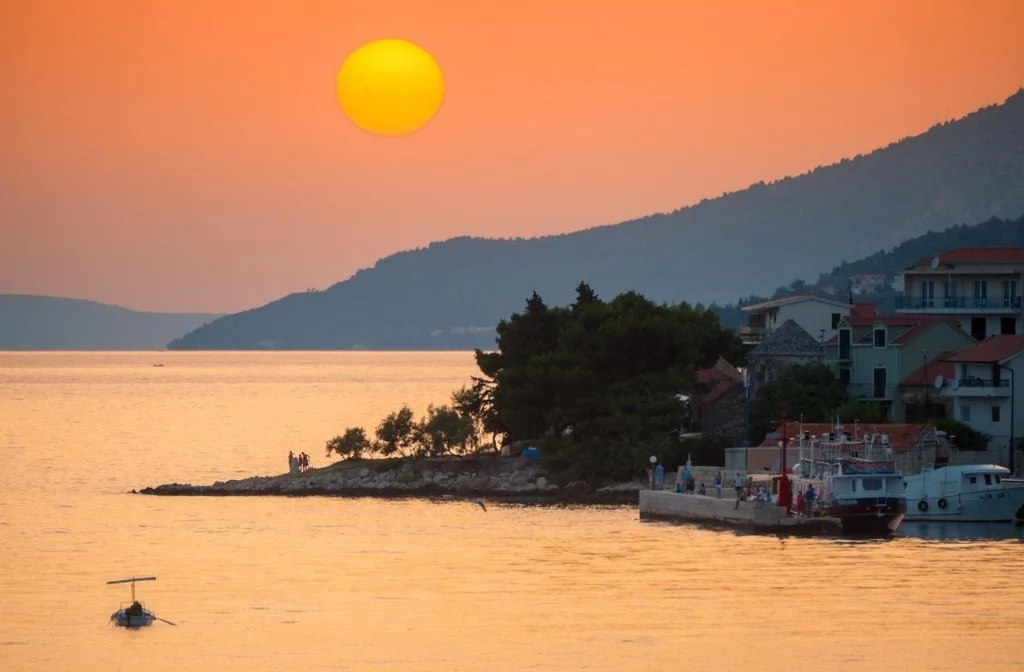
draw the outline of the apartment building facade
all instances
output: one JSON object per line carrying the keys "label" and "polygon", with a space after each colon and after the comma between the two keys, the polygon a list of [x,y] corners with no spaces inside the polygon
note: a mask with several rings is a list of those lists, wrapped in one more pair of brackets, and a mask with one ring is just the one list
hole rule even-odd
{"label": "apartment building facade", "polygon": [[1022,307],[1022,289],[1024,285],[1024,248],[1015,247],[963,248],[949,251],[920,260],[903,271],[902,278],[903,292],[896,297],[895,313],[910,315],[942,315],[956,318],[962,329],[978,341],[982,341],[993,335],[1024,335],[1024,311]]}

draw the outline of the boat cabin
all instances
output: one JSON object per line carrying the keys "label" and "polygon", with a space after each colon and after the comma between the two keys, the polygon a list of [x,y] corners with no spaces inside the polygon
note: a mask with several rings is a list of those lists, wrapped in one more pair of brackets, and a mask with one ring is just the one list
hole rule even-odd
{"label": "boat cabin", "polygon": [[964,465],[948,466],[940,470],[923,470],[921,473],[930,484],[935,482],[930,475],[940,472],[942,480],[940,489],[944,492],[956,492],[963,494],[993,490],[1000,490],[1004,488],[1003,479],[1010,477],[1011,473],[1007,468],[997,465]]}
{"label": "boat cabin", "polygon": [[905,486],[892,461],[842,460],[837,462],[812,461],[803,459],[793,468],[793,474],[799,487],[804,490],[809,483],[814,484],[819,499],[850,499],[904,495]]}

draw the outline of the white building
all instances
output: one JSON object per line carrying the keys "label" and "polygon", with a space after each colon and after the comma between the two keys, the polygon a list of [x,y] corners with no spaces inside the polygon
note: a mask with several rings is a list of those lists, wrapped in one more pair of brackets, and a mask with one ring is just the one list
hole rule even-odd
{"label": "white building", "polygon": [[954,316],[960,323],[962,329],[981,342],[991,335],[1024,334],[1024,314],[1021,297],[1024,280],[1024,247],[994,247],[990,248],[961,248],[920,260],[902,273],[903,293],[896,297],[896,312],[908,314],[929,314]]}
{"label": "white building", "polygon": [[786,321],[791,319],[805,331],[820,342],[827,341],[834,335],[842,318],[850,314],[855,309],[853,304],[832,300],[809,294],[799,294],[793,296],[763,302],[742,307],[748,316],[747,326],[741,327],[739,334],[742,341],[747,344],[757,344],[764,340]]}
{"label": "white building", "polygon": [[[953,399],[954,419],[992,437],[990,447],[1002,451],[1019,441],[1024,429],[1024,335],[997,335],[963,349],[944,361],[954,364],[955,377],[953,381],[936,380],[934,384],[942,389],[944,394]],[[1020,372],[1021,380],[1015,379]]]}

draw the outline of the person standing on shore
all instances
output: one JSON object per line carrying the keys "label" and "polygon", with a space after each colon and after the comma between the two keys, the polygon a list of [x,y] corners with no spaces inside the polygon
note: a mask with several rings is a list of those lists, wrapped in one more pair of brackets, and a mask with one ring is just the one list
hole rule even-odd
{"label": "person standing on shore", "polygon": [[723,482],[722,474],[720,472],[716,477],[714,482],[714,486],[716,490],[717,496],[719,498],[721,498]]}

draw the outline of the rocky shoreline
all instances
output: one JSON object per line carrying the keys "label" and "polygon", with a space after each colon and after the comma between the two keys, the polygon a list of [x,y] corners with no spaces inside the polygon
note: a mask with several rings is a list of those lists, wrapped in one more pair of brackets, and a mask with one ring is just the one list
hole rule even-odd
{"label": "rocky shoreline", "polygon": [[324,469],[311,470],[297,475],[259,476],[204,485],[171,483],[142,489],[134,494],[165,496],[318,496],[394,498],[460,499],[480,498],[510,503],[531,504],[637,504],[641,481],[636,481],[593,488],[581,481],[560,487],[551,482],[537,463],[518,458],[476,457],[472,458],[432,459],[397,461],[360,461],[354,464],[340,463]]}

